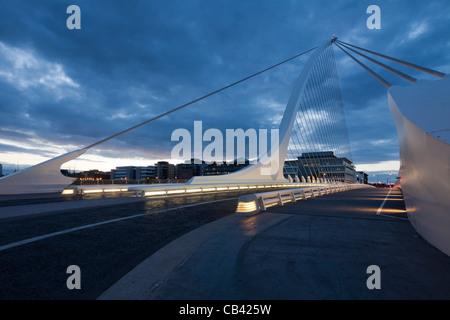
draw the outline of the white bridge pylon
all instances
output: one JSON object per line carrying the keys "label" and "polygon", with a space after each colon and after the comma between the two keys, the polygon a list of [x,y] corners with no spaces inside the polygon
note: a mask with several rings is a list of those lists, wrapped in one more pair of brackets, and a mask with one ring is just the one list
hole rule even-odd
{"label": "white bridge pylon", "polygon": [[[289,99],[281,122],[279,126],[279,144],[271,143],[267,154],[263,155],[246,167],[236,172],[224,175],[206,176],[197,176],[188,181],[186,185],[231,184],[245,184],[292,183],[283,176],[284,165],[293,127],[305,89],[315,64],[325,49],[333,43],[333,39],[324,43],[315,49],[302,70]],[[60,169],[63,164],[80,156],[90,149],[159,118],[182,107],[180,107],[169,112],[95,143],[79,150],[73,151],[14,173],[0,178],[0,195],[43,193],[61,192],[76,179],[62,175]]]}
{"label": "white bridge pylon", "polygon": [[270,148],[267,154],[261,156],[255,161],[248,166],[238,171],[224,175],[214,176],[196,176],[187,182],[187,184],[207,184],[212,182],[221,184],[270,183],[289,183],[293,182],[285,178],[283,173],[285,160],[295,121],[305,89],[315,64],[324,50],[333,43],[328,41],[316,48],[303,68],[301,73],[292,91],[279,127],[279,144],[270,143]]}

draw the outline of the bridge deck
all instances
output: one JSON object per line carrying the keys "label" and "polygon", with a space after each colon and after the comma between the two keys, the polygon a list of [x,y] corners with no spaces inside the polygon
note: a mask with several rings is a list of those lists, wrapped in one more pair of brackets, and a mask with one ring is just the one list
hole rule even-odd
{"label": "bridge deck", "polygon": [[[450,299],[450,258],[431,246],[419,236],[405,218],[402,196],[394,188],[379,215],[376,215],[389,190],[368,188],[337,193],[271,208],[261,214],[247,218],[234,216],[238,197],[246,193],[241,191],[159,199],[133,198],[116,199],[90,196],[84,200],[60,201],[56,199],[38,200],[9,199],[0,208],[0,213],[11,212],[9,218],[0,219],[0,299],[150,299],[346,299]],[[66,268],[71,264],[79,265],[82,273],[82,290],[68,290],[65,285],[67,279]],[[381,290],[367,290],[366,285],[368,265],[378,265],[381,269]]]}
{"label": "bridge deck", "polygon": [[[430,245],[417,234],[406,218],[401,192],[397,189],[359,189],[308,200],[269,209],[264,213],[248,218],[231,216],[218,220],[193,231],[174,241],[147,259],[103,294],[101,299],[450,299],[450,258]],[[366,272],[369,265],[378,265],[381,271],[381,289],[369,290],[365,284],[369,276]],[[389,196],[381,209],[379,208],[390,191]]]}

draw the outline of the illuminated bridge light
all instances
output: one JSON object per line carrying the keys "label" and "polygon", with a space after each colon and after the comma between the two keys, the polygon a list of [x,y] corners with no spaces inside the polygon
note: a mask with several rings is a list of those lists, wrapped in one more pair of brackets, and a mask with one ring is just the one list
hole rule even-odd
{"label": "illuminated bridge light", "polygon": [[83,193],[102,193],[103,191],[103,189],[85,189],[84,188]]}
{"label": "illuminated bridge light", "polygon": [[203,193],[204,192],[214,191],[217,189],[215,188],[202,188]]}
{"label": "illuminated bridge light", "polygon": [[151,191],[149,192],[145,192],[145,196],[163,195],[167,194],[166,193],[166,191]]}
{"label": "illuminated bridge light", "polygon": [[248,196],[244,196],[240,197],[235,214],[238,215],[247,216],[259,213],[260,211],[257,204],[258,199],[256,195],[246,195]]}
{"label": "illuminated bridge light", "polygon": [[[253,202],[240,202],[238,205],[238,210],[241,212],[246,212],[256,210],[256,205],[255,201],[251,201]],[[240,209],[242,210],[239,210]]]}
{"label": "illuminated bridge light", "polygon": [[62,193],[63,194],[74,194],[74,191],[76,190],[72,189],[64,189]]}
{"label": "illuminated bridge light", "polygon": [[104,192],[118,192],[122,191],[122,189],[105,189]]}
{"label": "illuminated bridge light", "polygon": [[167,194],[176,194],[185,193],[185,190],[184,189],[181,189],[177,190],[169,190],[168,189]]}
{"label": "illuminated bridge light", "polygon": [[256,202],[254,201],[250,201],[252,202],[240,202],[238,203],[237,212],[242,213],[247,213],[252,212],[257,210]]}
{"label": "illuminated bridge light", "polygon": [[199,188],[197,189],[187,189],[186,192],[189,193],[200,192],[203,190]]}

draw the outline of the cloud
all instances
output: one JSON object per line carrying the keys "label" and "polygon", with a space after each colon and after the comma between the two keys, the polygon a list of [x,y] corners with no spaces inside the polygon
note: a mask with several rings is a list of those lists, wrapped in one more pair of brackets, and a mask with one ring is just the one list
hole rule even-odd
{"label": "cloud", "polygon": [[415,39],[420,36],[424,34],[428,29],[428,24],[424,22],[419,23],[421,24],[414,23],[412,27],[410,32],[408,34],[408,39],[410,40]]}
{"label": "cloud", "polygon": [[387,171],[398,172],[398,170],[400,166],[400,162],[397,160],[392,160],[388,161],[382,161],[373,163],[369,163],[361,164],[356,165],[356,170],[358,171],[362,171],[370,173],[373,172],[378,172]]}
{"label": "cloud", "polygon": [[49,93],[58,91],[60,95],[59,87],[66,87],[78,88],[80,85],[67,76],[62,66],[56,63],[52,63],[37,57],[31,52],[19,48],[7,46],[0,41],[0,76],[5,80],[21,90],[31,88],[42,87],[48,90]]}
{"label": "cloud", "polygon": [[[1,162],[13,164],[17,162],[10,148],[14,143],[18,151],[46,157],[83,147],[156,116],[319,44],[336,34],[343,40],[429,67],[448,66],[448,40],[443,30],[450,29],[450,23],[446,13],[450,5],[445,1],[432,1],[425,4],[413,4],[408,1],[387,2],[382,4],[382,29],[374,31],[366,28],[366,4],[359,1],[239,1],[235,0],[145,1],[77,1],[82,13],[82,30],[66,29],[66,9],[72,1],[32,1],[16,0],[13,6],[6,2],[0,2],[0,137],[6,143],[0,146]],[[244,128],[277,128],[294,84],[309,54],[241,84],[104,144],[88,152],[114,167],[126,153],[130,164],[146,159],[150,161],[169,158],[173,144],[170,140],[171,132],[178,128],[192,128],[194,120],[203,120],[205,128]],[[385,88],[336,48],[335,53],[350,139],[355,163],[374,163],[399,160],[395,126],[388,109]],[[430,50],[412,50],[419,46]]]}

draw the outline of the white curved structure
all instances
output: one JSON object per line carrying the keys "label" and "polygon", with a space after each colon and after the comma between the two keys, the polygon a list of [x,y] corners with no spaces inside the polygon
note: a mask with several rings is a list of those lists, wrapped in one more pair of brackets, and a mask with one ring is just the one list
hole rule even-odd
{"label": "white curved structure", "polygon": [[450,256],[450,127],[450,77],[446,76],[443,80],[428,81],[422,80],[406,87],[394,86],[389,89],[388,94],[389,107],[397,128],[400,151],[400,158],[401,164],[399,172],[401,186],[403,191],[408,217],[412,224],[420,235],[433,245]]}
{"label": "white curved structure", "polygon": [[45,193],[60,192],[76,179],[67,177],[62,175],[60,169],[63,164],[80,156],[87,151],[87,148],[74,151],[17,172],[4,177],[0,178],[0,195],[26,194],[39,193]]}
{"label": "white curved structure", "polygon": [[[450,203],[449,199],[450,191],[450,95],[450,77],[444,73],[340,41],[338,41],[338,47],[378,80],[388,89],[388,105],[397,127],[400,156],[400,181],[396,182],[396,186],[400,183],[403,193],[409,220],[418,232],[430,243],[450,256]],[[343,47],[373,62],[394,74],[414,84],[405,87],[392,85],[349,53]],[[442,79],[434,81],[419,80],[367,56],[354,49],[360,50]]]}

